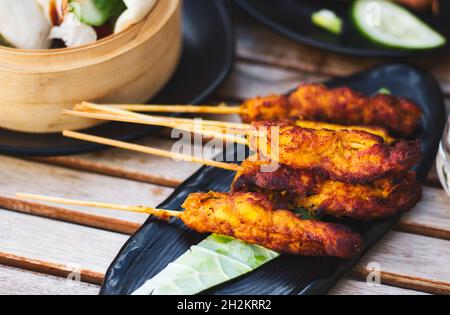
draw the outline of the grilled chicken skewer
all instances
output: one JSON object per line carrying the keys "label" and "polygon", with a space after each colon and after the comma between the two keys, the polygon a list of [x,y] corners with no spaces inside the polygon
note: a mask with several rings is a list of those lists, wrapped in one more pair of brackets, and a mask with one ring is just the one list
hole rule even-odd
{"label": "grilled chicken skewer", "polygon": [[290,118],[297,118],[310,121],[320,121],[344,125],[360,125],[385,127],[393,136],[408,137],[416,130],[421,116],[421,110],[413,103],[403,98],[383,94],[367,97],[346,87],[329,89],[321,84],[305,84],[299,86],[295,91],[288,95],[273,95],[265,97],[257,97],[246,101],[239,107],[190,106],[138,105],[129,104],[117,105],[110,105],[122,109],[144,112],[171,112],[229,114],[239,114],[244,122],[248,123],[256,121],[275,120]]}
{"label": "grilled chicken skewer", "polygon": [[313,130],[278,122],[259,122],[253,124],[260,133],[255,135],[250,133],[249,140],[249,147],[254,151],[272,160],[296,169],[308,170],[317,172],[335,180],[347,183],[368,183],[392,174],[410,169],[421,158],[421,150],[420,141],[397,141],[391,145],[385,144],[382,138],[363,131],[357,131],[341,130],[337,131],[323,130]]}
{"label": "grilled chicken skewer", "polygon": [[[405,171],[410,168],[417,162],[421,155],[420,143],[416,141],[399,141],[389,145],[384,142],[383,138],[363,131],[355,130],[314,130],[293,125],[288,121],[257,122],[252,124],[253,130],[242,130],[248,135],[248,140],[235,137],[230,138],[221,134],[221,126],[214,127],[210,125],[195,130],[193,120],[183,119],[183,122],[189,123],[187,130],[201,133],[205,133],[205,129],[213,128],[213,136],[243,144],[248,144],[251,149],[263,156],[271,157],[270,159],[294,168],[311,170],[319,172],[335,180],[348,183],[367,183],[397,172]],[[106,119],[111,119],[124,114],[116,120],[133,120],[145,115],[133,113],[113,108]],[[165,123],[152,117],[146,120],[147,124],[161,125]],[[83,117],[97,117],[101,115],[80,112]],[[274,144],[279,150],[270,150]],[[273,135],[272,130],[276,128],[277,133]],[[183,125],[180,129],[187,129]]]}
{"label": "grilled chicken skewer", "polygon": [[420,201],[422,193],[421,183],[417,180],[414,172],[406,171],[389,176],[368,184],[349,184],[328,179],[314,172],[294,169],[281,165],[273,172],[261,172],[261,167],[265,162],[248,159],[241,164],[242,170],[238,171],[230,189],[241,192],[250,191],[261,192],[269,196],[274,203],[283,208],[290,209],[302,208],[318,215],[328,215],[336,217],[347,217],[364,221],[389,217],[401,212],[409,211]]}
{"label": "grilled chicken skewer", "polygon": [[252,244],[256,244],[281,253],[308,256],[331,256],[345,259],[350,258],[359,253],[363,245],[362,237],[343,225],[311,220],[302,220],[290,211],[274,208],[272,204],[264,195],[256,193],[224,193],[211,192],[190,194],[182,206],[186,210],[181,212],[143,207],[129,207],[125,206],[63,199],[24,194],[17,194],[22,198],[94,207],[123,210],[150,214],[164,220],[174,217],[181,219],[188,228],[200,233],[214,233],[230,236]]}
{"label": "grilled chicken skewer", "polygon": [[232,184],[232,190],[236,192],[248,191],[265,193],[276,204],[280,207],[288,209],[303,208],[318,214],[325,214],[337,217],[348,217],[361,220],[369,220],[393,216],[397,213],[410,210],[421,199],[421,184],[417,181],[413,172],[404,172],[381,179],[373,183],[354,185],[331,180],[312,171],[300,170],[281,165],[271,172],[264,172],[262,167],[270,162],[258,160],[258,158],[249,158],[240,165],[195,158],[188,156],[167,151],[94,136],[90,136],[75,132],[64,132],[65,135],[74,138],[164,157],[175,157],[181,160],[190,161],[238,172]]}
{"label": "grilled chicken skewer", "polygon": [[[245,134],[249,132],[253,129],[251,124],[237,123],[209,120],[195,120],[191,119],[162,116],[155,116],[139,114],[108,105],[99,105],[85,102],[74,107],[74,110],[65,110],[64,114],[72,116],[104,120],[154,125],[180,129],[193,129],[195,126],[204,132],[209,129],[235,134]],[[317,130],[325,129],[334,131],[343,130],[357,130],[364,131],[382,137],[386,143],[391,143],[396,140],[389,136],[388,132],[383,128],[379,127],[359,126],[349,126],[296,119],[285,119],[284,122],[300,127]]]}

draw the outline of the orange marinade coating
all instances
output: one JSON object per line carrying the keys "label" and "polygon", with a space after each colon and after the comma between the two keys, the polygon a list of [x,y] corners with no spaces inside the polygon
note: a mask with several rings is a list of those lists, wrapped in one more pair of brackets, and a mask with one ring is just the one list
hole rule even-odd
{"label": "orange marinade coating", "polygon": [[346,87],[330,89],[321,84],[305,84],[300,86],[289,96],[279,96],[259,97],[249,100],[242,104],[245,113],[241,115],[244,122],[249,123],[262,120],[276,120],[290,118],[297,118],[312,121],[320,121],[344,125],[361,125],[382,127],[387,129],[392,135],[400,137],[408,137],[416,130],[421,116],[421,111],[417,105],[406,99],[389,95],[379,94],[371,97],[367,97]]}
{"label": "orange marinade coating", "polygon": [[186,210],[182,214],[181,218],[188,227],[200,233],[215,233],[230,236],[252,244],[257,244],[269,249],[282,253],[309,256],[330,256],[342,258],[349,258],[359,253],[363,245],[362,237],[358,234],[353,232],[347,227],[342,225],[312,220],[303,220],[288,210],[275,210],[272,204],[264,195],[257,193],[224,193],[211,192],[207,193],[194,193],[187,198],[183,206]]}
{"label": "orange marinade coating", "polygon": [[[316,194],[318,190],[318,185],[325,179],[321,176],[311,171],[291,168],[284,165],[279,164],[277,168],[272,171],[263,170],[263,166],[267,166],[268,162],[259,160],[255,157],[250,158],[245,160],[241,164],[242,170],[237,172],[235,177],[231,186],[231,190],[235,192],[242,191],[285,191],[297,196],[306,196]],[[257,160],[251,160],[251,158],[255,159]]]}
{"label": "orange marinade coating", "polygon": [[347,217],[359,220],[369,220],[390,217],[400,212],[410,211],[420,200],[422,190],[420,182],[416,179],[415,172],[400,172],[369,184],[350,184],[327,179],[310,171],[294,169],[281,165],[273,172],[263,172],[261,166],[268,162],[245,160],[241,165],[243,170],[237,173],[232,185],[232,191],[237,192],[255,191],[264,193],[269,196],[273,202],[282,207],[290,209],[303,208],[320,215],[324,214],[336,217]]}
{"label": "orange marinade coating", "polygon": [[[328,130],[313,130],[273,121],[269,122],[257,122],[252,125],[261,132],[257,134],[251,133],[249,139],[250,148],[262,156],[268,157],[272,160],[293,168],[314,171],[328,178],[347,183],[368,183],[397,172],[401,172],[409,169],[421,158],[421,150],[420,141],[398,141],[388,146],[381,137],[363,131],[349,130],[332,131]],[[279,148],[273,151],[272,147]]]}
{"label": "orange marinade coating", "polygon": [[336,217],[347,217],[358,220],[363,220],[367,221],[377,219],[391,217],[399,213],[409,211],[421,200],[422,192],[422,187],[419,181],[417,180],[414,172],[403,172],[375,181],[374,183],[364,185],[360,184],[352,185],[334,181],[328,180],[321,183],[318,188],[318,193],[310,196],[294,198],[293,204],[299,208],[304,208],[314,212],[319,215],[327,214]]}

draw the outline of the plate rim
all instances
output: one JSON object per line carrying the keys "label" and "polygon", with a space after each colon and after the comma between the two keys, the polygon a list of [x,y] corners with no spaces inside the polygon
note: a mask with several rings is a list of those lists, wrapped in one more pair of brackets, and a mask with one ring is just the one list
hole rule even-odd
{"label": "plate rim", "polygon": [[[365,58],[392,58],[396,59],[408,57],[424,57],[441,53],[450,47],[450,43],[444,46],[429,50],[419,50],[413,51],[388,49],[384,49],[380,46],[378,47],[374,44],[374,49],[378,49],[376,52],[365,49],[349,48],[345,46],[339,46],[331,44],[297,33],[278,23],[261,13],[247,0],[233,0],[237,7],[257,21],[272,30],[286,38],[295,42],[316,48],[326,52],[331,52],[346,56],[349,56]],[[371,42],[368,38],[367,42]]]}

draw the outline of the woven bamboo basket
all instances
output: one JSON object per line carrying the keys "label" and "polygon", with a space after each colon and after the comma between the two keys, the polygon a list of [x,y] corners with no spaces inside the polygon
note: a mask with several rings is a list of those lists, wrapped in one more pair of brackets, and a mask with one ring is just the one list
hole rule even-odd
{"label": "woven bamboo basket", "polygon": [[93,126],[99,123],[98,121],[62,116],[63,109],[70,109],[78,102],[88,100],[100,103],[142,103],[148,100],[164,87],[176,69],[182,48],[181,12],[182,0],[161,0],[145,20],[123,32],[100,40],[93,44],[75,48],[34,51],[0,47],[0,128],[4,128],[29,133],[48,133],[59,132],[65,129],[77,130]]}

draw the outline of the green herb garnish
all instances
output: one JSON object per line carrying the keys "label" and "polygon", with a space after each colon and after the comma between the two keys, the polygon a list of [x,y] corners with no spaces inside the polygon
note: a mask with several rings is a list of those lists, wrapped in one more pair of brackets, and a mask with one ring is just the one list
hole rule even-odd
{"label": "green herb garnish", "polygon": [[298,208],[293,210],[293,212],[299,216],[302,220],[321,220],[321,217],[317,215],[313,212],[303,208]]}
{"label": "green herb garnish", "polygon": [[378,94],[391,95],[391,91],[387,88],[383,87],[378,90]]}

